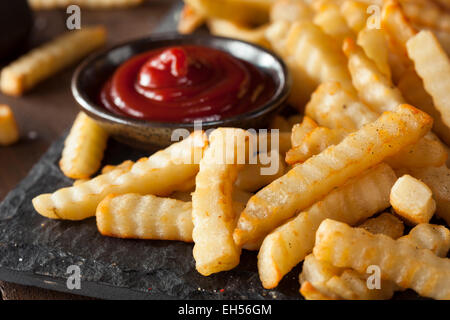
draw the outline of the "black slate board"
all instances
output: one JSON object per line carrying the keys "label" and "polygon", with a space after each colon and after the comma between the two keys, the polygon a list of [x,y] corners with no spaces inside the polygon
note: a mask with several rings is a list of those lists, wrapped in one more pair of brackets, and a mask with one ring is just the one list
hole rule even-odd
{"label": "black slate board", "polygon": [[[59,188],[71,185],[72,181],[64,176],[59,169],[58,164],[63,146],[64,137],[60,137],[49,149],[20,184],[10,192],[0,206],[0,280],[35,286],[100,298],[120,299],[272,299],[277,298],[286,299],[299,298],[297,277],[299,269],[294,270],[276,291],[263,290],[257,274],[256,253],[244,252],[240,266],[234,270],[207,277],[203,277],[196,272],[192,253],[192,245],[179,242],[126,240],[103,237],[98,233],[94,218],[79,222],[56,221],[43,218],[33,210],[31,199],[39,194],[54,191]],[[149,155],[111,140],[108,145],[104,160],[104,164],[116,164],[126,159],[136,159]],[[67,268],[71,265],[81,266],[81,290],[69,290],[66,285],[68,275]],[[174,31],[176,27],[176,17],[181,5],[177,4],[163,21],[157,31],[162,32]]]}

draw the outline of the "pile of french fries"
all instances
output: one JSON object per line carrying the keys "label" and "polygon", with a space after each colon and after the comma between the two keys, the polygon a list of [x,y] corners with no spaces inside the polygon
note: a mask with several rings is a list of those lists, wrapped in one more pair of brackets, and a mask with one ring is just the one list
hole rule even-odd
{"label": "pile of french fries", "polygon": [[[194,243],[193,254],[198,272],[206,276],[238,266],[242,249],[259,251],[257,265],[263,288],[275,288],[287,273],[303,261],[299,290],[306,299],[390,299],[398,291],[412,289],[422,296],[437,299],[450,299],[450,261],[447,257],[450,246],[450,171],[447,165],[450,136],[450,61],[445,50],[450,34],[447,1],[343,0],[187,0],[179,25],[182,32],[192,32],[205,21],[213,33],[242,39],[268,47],[278,53],[288,65],[294,83],[290,103],[298,112],[287,119],[277,115],[269,128],[279,130],[278,143],[261,144],[271,135],[256,134],[239,128],[218,128],[208,134],[197,130],[187,138],[136,162],[130,160],[116,166],[105,166],[99,175],[92,177],[99,168],[108,137],[95,122],[81,112],[66,141],[60,164],[63,173],[76,180],[75,185],[33,198],[33,206],[39,214],[52,219],[78,220],[95,216],[99,232],[103,235],[122,238],[176,240]],[[269,158],[279,168],[269,175],[262,174],[269,165],[263,161],[250,161],[256,153],[258,159]],[[378,284],[371,275],[375,269],[379,275]],[[430,224],[431,218],[442,224]]]}

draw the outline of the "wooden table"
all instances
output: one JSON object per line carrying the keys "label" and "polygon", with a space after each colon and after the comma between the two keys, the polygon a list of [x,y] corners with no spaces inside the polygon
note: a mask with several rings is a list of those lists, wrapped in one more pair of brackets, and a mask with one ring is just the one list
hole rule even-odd
{"label": "wooden table", "polygon": [[[0,202],[9,191],[15,187],[20,180],[24,178],[33,165],[47,149],[52,142],[64,132],[71,124],[79,109],[71,94],[70,87],[70,81],[74,66],[45,81],[23,96],[19,98],[8,97],[0,94],[0,103],[5,103],[11,106],[15,114],[21,133],[21,138],[20,142],[10,147],[0,147]],[[92,11],[82,10],[81,15],[82,25],[102,24],[106,26],[108,31],[108,46],[133,38],[148,35],[173,4],[174,0],[148,0],[144,5],[134,8],[119,10]],[[67,30],[66,25],[67,15],[64,10],[36,12],[34,29],[30,41],[30,47],[38,45]],[[0,289],[3,299],[84,299],[84,297],[31,287],[17,285],[0,281]]]}

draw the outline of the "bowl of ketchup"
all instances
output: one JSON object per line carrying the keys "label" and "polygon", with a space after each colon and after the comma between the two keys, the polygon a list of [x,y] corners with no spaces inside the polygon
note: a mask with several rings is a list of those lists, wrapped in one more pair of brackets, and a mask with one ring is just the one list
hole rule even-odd
{"label": "bowl of ketchup", "polygon": [[166,34],[137,39],[111,48],[87,59],[77,69],[72,80],[72,92],[83,111],[92,117],[114,137],[118,140],[139,148],[150,149],[170,145],[174,140],[174,132],[178,129],[190,131],[197,129],[207,130],[218,127],[238,127],[246,129],[267,128],[269,121],[285,104],[290,88],[290,81],[286,66],[279,57],[267,50],[255,45],[238,40],[206,35],[190,35]]}

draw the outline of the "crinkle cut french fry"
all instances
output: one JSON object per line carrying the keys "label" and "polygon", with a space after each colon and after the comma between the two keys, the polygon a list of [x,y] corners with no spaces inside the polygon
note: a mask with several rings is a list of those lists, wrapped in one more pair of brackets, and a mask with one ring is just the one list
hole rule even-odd
{"label": "crinkle cut french fry", "polygon": [[162,198],[151,195],[128,194],[120,195],[115,195],[111,194],[101,201],[96,210],[96,219],[99,232],[103,235],[122,238],[145,239],[172,240],[176,240],[188,242],[192,242],[192,232],[193,228],[192,217],[192,203],[168,198]]}
{"label": "crinkle cut french fry", "polygon": [[447,10],[442,10],[436,5],[431,1],[403,1],[402,4],[405,13],[407,17],[415,23],[421,26],[424,26],[442,30],[443,31],[450,32],[450,15]]}
{"label": "crinkle cut french fry", "polygon": [[314,129],[318,127],[317,123],[309,117],[305,116],[302,121],[301,123],[295,124],[292,128],[291,137],[291,141],[292,147],[296,147],[300,145],[307,134],[314,130]]}
{"label": "crinkle cut french fry", "polygon": [[450,225],[450,170],[446,165],[439,167],[415,168],[407,170],[401,170],[404,172],[399,172],[399,175],[407,173],[418,179],[419,179],[429,186],[433,193],[433,197],[436,202],[436,214],[442,218]]}
{"label": "crinkle cut french fry", "polygon": [[163,150],[157,152],[148,158],[144,158],[138,161],[129,169],[118,168],[106,174],[101,175],[77,186],[60,189],[52,194],[43,194],[33,199],[33,205],[36,211],[46,217],[56,219],[79,220],[94,216],[98,203],[110,193],[121,194],[128,193],[151,194],[161,196],[168,195],[177,189],[183,181],[188,181],[197,174],[199,167],[198,163],[207,144],[207,137],[202,131],[196,131],[181,142],[175,143]]}
{"label": "crinkle cut french fry", "polygon": [[343,49],[348,58],[348,67],[351,74],[354,87],[358,90],[358,94],[361,100],[378,113],[395,110],[398,105],[405,102],[399,89],[392,85],[392,82],[384,75],[378,69],[374,61],[368,58],[361,47],[360,47],[351,39],[346,39],[344,42]]}
{"label": "crinkle cut french fry", "polygon": [[125,169],[130,169],[134,164],[134,162],[130,160],[126,160],[121,163],[117,165],[105,165],[101,170],[101,174],[105,174],[114,170],[118,168]]}
{"label": "crinkle cut french fry", "polygon": [[380,267],[382,279],[394,281],[399,286],[412,289],[423,296],[438,299],[450,299],[450,260],[438,257],[428,249],[419,249],[414,245],[400,240],[396,240],[384,235],[374,235],[361,228],[353,228],[343,223],[331,220],[325,220],[321,224],[316,234],[316,244],[313,251],[314,255],[317,259],[325,261],[337,267],[344,268],[351,268],[361,273],[365,273],[368,267],[374,265]]}
{"label": "crinkle cut french fry", "polygon": [[[400,238],[404,232],[404,225],[400,219],[389,213],[382,213],[382,214],[374,218],[366,220],[366,221],[358,226],[359,228],[363,228],[373,234],[384,234],[394,239]],[[345,222],[344,220],[340,222]]]}
{"label": "crinkle cut french fry", "polygon": [[179,33],[184,34],[189,34],[193,32],[205,22],[206,18],[190,6],[185,4],[180,14],[177,29]]}
{"label": "crinkle cut french fry", "polygon": [[358,131],[348,136],[338,145],[329,147],[324,151],[292,169],[286,174],[261,190],[251,198],[241,215],[234,233],[234,239],[239,246],[268,234],[272,230],[291,217],[297,212],[306,208],[327,194],[334,188],[344,184],[348,179],[381,162],[386,158],[398,152],[406,146],[416,142],[429,131],[432,125],[432,119],[428,115],[413,107],[406,105],[400,105],[395,112],[386,112],[374,122],[365,126]]}
{"label": "crinkle cut french fry", "polygon": [[76,118],[69,134],[66,138],[59,165],[63,173],[68,177],[75,179],[87,179],[100,168],[101,162],[108,139],[108,135],[106,131],[92,119],[88,117],[85,113],[80,112]]}
{"label": "crinkle cut french fry", "polygon": [[450,91],[450,60],[431,31],[422,31],[408,41],[407,46],[409,57],[413,60],[417,74],[422,78],[426,91],[432,96],[435,107],[441,113],[443,122],[450,128],[450,99],[447,98]]}
{"label": "crinkle cut french fry", "polygon": [[340,7],[341,13],[348,25],[355,33],[359,33],[367,24],[367,20],[368,16],[367,13],[367,9],[368,5],[359,1],[344,1]]}
{"label": "crinkle cut french fry", "polygon": [[[366,300],[377,299],[387,299],[391,298],[394,292],[400,289],[391,281],[382,280],[381,288],[377,290],[368,290],[366,281],[368,274],[361,274],[349,269],[345,270],[331,265],[327,262],[316,259],[314,255],[310,255],[305,258],[303,266],[303,270],[299,277],[300,281],[302,285],[300,291],[307,299],[315,299],[318,295],[312,295],[313,291],[317,291],[323,296],[328,295],[327,300],[329,300],[331,296],[335,299],[339,298],[346,299],[362,299]],[[427,249],[432,251],[440,257],[445,257],[450,247],[450,231],[443,226],[427,224],[419,224],[411,230],[409,234],[398,239],[414,245],[421,249]],[[400,232],[400,228],[401,222],[393,216],[388,214],[383,214],[376,218],[370,219],[358,227],[367,230],[373,234],[395,235],[394,240]],[[312,288],[304,286],[307,281]],[[388,223],[388,228],[384,225]]]}
{"label": "crinkle cut french fry", "polygon": [[417,31],[412,25],[404,14],[402,8],[400,4],[397,0],[387,0],[383,6],[382,15],[382,28],[386,31],[391,42],[391,49],[396,51],[403,60],[407,60],[406,44],[409,39],[415,35]]}
{"label": "crinkle cut french fry", "polygon": [[19,132],[17,124],[13,113],[11,109],[8,105],[0,104],[0,146],[7,146],[12,144],[18,141],[19,137]]}
{"label": "crinkle cut french fry", "polygon": [[10,95],[19,96],[29,89],[33,87],[39,82],[47,78],[73,63],[104,44],[106,39],[106,30],[102,27],[85,27],[80,30],[67,32],[61,36],[42,46],[31,51],[2,69],[0,76],[0,88],[3,93]]}
{"label": "crinkle cut french fry", "polygon": [[207,20],[207,24],[210,31],[213,35],[221,36],[226,37],[233,38],[253,43],[270,49],[270,44],[265,36],[267,25],[263,25],[259,27],[253,28],[247,27],[249,26],[239,24],[232,21],[221,19],[215,19],[211,18]]}
{"label": "crinkle cut french fry", "polygon": [[273,3],[270,12],[270,21],[286,21],[290,22],[305,21],[312,21],[314,14],[313,10],[311,9],[309,5],[302,1],[294,0],[278,0]]}
{"label": "crinkle cut french fry", "polygon": [[66,8],[70,5],[76,5],[80,6],[84,8],[94,9],[98,9],[119,8],[135,6],[141,4],[144,0],[27,0],[33,10],[51,9],[62,8]]}
{"label": "crinkle cut french fry", "polygon": [[424,88],[422,79],[417,74],[413,68],[407,70],[398,83],[398,87],[407,101],[432,116],[434,120],[433,131],[448,145],[450,145],[450,128],[446,126],[442,119],[441,113],[435,108],[432,98]]}
{"label": "crinkle cut french fry", "polygon": [[342,186],[331,192],[323,199],[301,213],[296,217],[271,232],[264,240],[258,255],[258,269],[260,278],[265,288],[275,288],[283,276],[304,259],[306,255],[312,251],[315,239],[315,232],[323,220],[329,218],[348,223],[353,225],[364,220],[389,206],[389,194],[397,176],[387,164],[381,164],[352,179]]}
{"label": "crinkle cut french fry", "polygon": [[[96,219],[99,232],[103,235],[120,238],[141,239],[174,240],[189,242],[193,242],[192,235],[193,228],[192,215],[192,203],[190,200],[186,201],[170,198],[163,198],[151,195],[128,194],[120,195],[114,195],[112,194],[103,199],[98,206],[96,212]],[[233,202],[233,208],[234,212],[238,213],[242,210],[244,205],[237,202]]]}
{"label": "crinkle cut french fry", "polygon": [[312,95],[310,100],[306,107],[306,114],[323,126],[333,129],[337,128],[340,129],[344,128],[350,131],[356,131],[364,125],[374,121],[378,118],[378,114],[371,110],[368,106],[361,102],[355,94],[347,91],[337,82],[324,82],[318,87]]}
{"label": "crinkle cut french fry", "polygon": [[423,182],[409,175],[404,175],[398,179],[391,190],[390,198],[390,202],[396,213],[412,225],[423,223],[427,223],[433,215],[436,209],[436,204],[433,198],[431,189]]}
{"label": "crinkle cut french fry", "polygon": [[232,269],[239,263],[240,255],[240,248],[233,242],[233,232],[235,225],[236,214],[232,211],[232,191],[239,169],[243,166],[239,162],[239,153],[246,150],[250,140],[249,134],[242,129],[228,128],[218,128],[209,135],[210,145],[200,163],[200,169],[196,177],[196,189],[192,196],[193,209],[192,214],[194,224],[193,237],[195,243],[193,251],[197,271],[201,274],[206,276],[218,272]]}
{"label": "crinkle cut french fry", "polygon": [[391,72],[389,62],[389,50],[384,30],[380,29],[375,29],[365,28],[358,33],[357,44],[362,47],[368,58],[374,61],[377,67],[387,78],[391,79]]}
{"label": "crinkle cut french fry", "polygon": [[257,1],[251,0],[242,0],[238,1],[232,0],[185,0],[184,2],[192,7],[201,14],[207,17],[211,17],[229,20],[249,25],[258,25],[263,24],[269,21],[269,13],[273,0],[261,0]]}
{"label": "crinkle cut french fry", "polygon": [[341,44],[344,39],[348,37],[355,37],[355,35],[348,25],[346,21],[342,15],[338,4],[334,3],[331,1],[319,1],[317,12],[313,20],[314,23],[322,28],[323,31]]}

